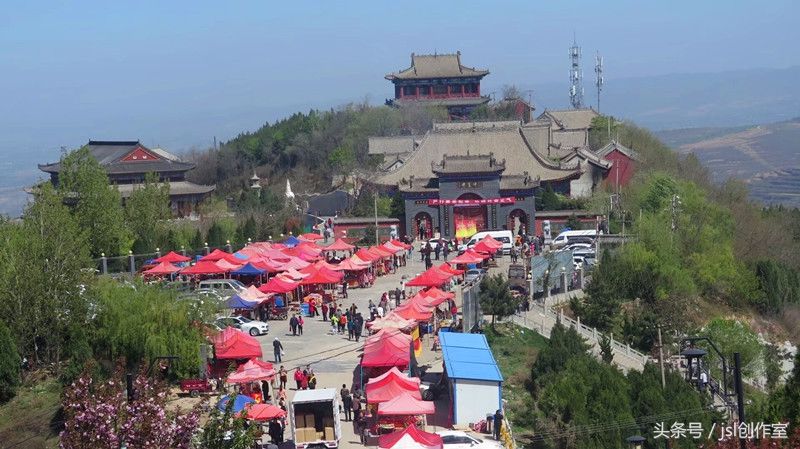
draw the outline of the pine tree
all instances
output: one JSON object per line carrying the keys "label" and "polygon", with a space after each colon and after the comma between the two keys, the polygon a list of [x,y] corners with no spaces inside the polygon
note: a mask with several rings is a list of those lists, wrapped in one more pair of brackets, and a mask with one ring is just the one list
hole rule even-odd
{"label": "pine tree", "polygon": [[0,320],[0,404],[8,401],[15,395],[16,389],[20,382],[20,359],[15,342],[8,327]]}

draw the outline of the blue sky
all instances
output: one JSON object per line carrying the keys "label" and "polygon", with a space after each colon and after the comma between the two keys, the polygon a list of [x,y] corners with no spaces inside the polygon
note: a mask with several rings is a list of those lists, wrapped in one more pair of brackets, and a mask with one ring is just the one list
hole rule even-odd
{"label": "blue sky", "polygon": [[[138,138],[150,145],[159,145],[179,151],[209,144],[214,136],[223,140],[299,109],[330,107],[367,98],[377,104],[392,93],[384,74],[408,66],[410,53],[462,51],[462,62],[491,70],[483,91],[498,91],[503,84],[534,85],[538,83],[567,82],[567,50],[574,33],[584,50],[587,93],[592,81],[591,59],[597,49],[605,56],[607,80],[663,74],[709,72],[760,67],[784,67],[800,64],[798,16],[800,2],[772,0],[768,2],[722,1],[530,1],[505,2],[263,1],[106,1],[37,2],[5,0],[0,6],[0,94],[0,152],[45,161],[56,160],[59,146],[76,147],[91,138],[121,139]],[[28,162],[22,170],[35,170]]]}

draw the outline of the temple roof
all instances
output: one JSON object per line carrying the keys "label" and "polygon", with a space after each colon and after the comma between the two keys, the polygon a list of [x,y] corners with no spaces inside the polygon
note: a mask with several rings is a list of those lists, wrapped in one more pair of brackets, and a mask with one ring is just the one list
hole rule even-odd
{"label": "temple roof", "polygon": [[449,155],[445,154],[440,162],[431,161],[431,170],[438,175],[439,174],[470,173],[494,173],[498,174],[504,171],[506,167],[505,160],[500,161],[496,160],[493,154],[485,155]]}
{"label": "temple roof", "polygon": [[548,161],[531,147],[523,135],[518,121],[486,122],[436,124],[432,130],[427,133],[415,151],[407,158],[402,166],[379,177],[375,182],[385,185],[405,185],[412,176],[424,177],[431,176],[431,163],[441,162],[444,156],[492,155],[499,160],[505,159],[505,170],[502,176],[528,174],[533,180],[550,181],[568,179],[580,175],[580,168],[577,163],[567,164],[560,164]]}
{"label": "temple roof", "polygon": [[[216,185],[200,185],[185,181],[177,181],[169,183],[169,196],[208,194],[216,189]],[[118,189],[122,198],[128,198],[134,190],[143,186],[142,184],[115,184],[114,186]]]}
{"label": "temple roof", "polygon": [[464,66],[460,63],[460,51],[453,54],[416,55],[412,52],[411,59],[411,66],[406,69],[388,74],[384,77],[388,80],[419,79],[442,78],[482,77],[490,73],[488,70],[481,70]]}
{"label": "temple roof", "polygon": [[387,136],[385,137],[368,137],[368,154],[400,154],[412,152],[416,146],[416,136]]}
{"label": "temple roof", "polygon": [[611,141],[605,146],[601,148],[595,152],[596,155],[603,158],[612,152],[616,150],[630,158],[634,160],[640,160],[640,155],[636,152],[634,150],[630,149],[615,141]]}
{"label": "temple roof", "polygon": [[[194,168],[195,164],[181,161],[177,156],[160,148],[152,149],[147,148],[138,141],[94,141],[90,140],[87,145],[90,153],[109,174],[160,172],[184,172]],[[48,164],[39,164],[39,170],[50,173],[59,173],[61,169],[60,162]]]}
{"label": "temple roof", "polygon": [[576,130],[578,129],[583,130],[591,127],[591,123],[594,118],[600,115],[589,107],[584,109],[566,110],[545,110],[536,120],[549,120],[555,125],[554,129]]}
{"label": "temple roof", "polygon": [[605,159],[597,154],[592,152],[587,148],[587,147],[583,147],[575,150],[572,154],[562,159],[566,162],[576,159],[584,160],[602,169],[607,170],[611,168],[613,164],[613,162]]}

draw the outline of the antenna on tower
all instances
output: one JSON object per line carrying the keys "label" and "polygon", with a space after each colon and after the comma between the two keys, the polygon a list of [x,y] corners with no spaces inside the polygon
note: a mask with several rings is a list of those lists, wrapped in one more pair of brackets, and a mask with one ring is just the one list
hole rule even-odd
{"label": "antenna on tower", "polygon": [[603,71],[603,59],[598,52],[596,56],[595,72],[596,76],[596,81],[595,83],[597,91],[597,112],[600,113],[600,97],[602,89],[604,84]]}
{"label": "antenna on tower", "polygon": [[573,108],[578,109],[582,108],[583,99],[582,74],[580,67],[581,49],[577,44],[574,36],[573,44],[570,48],[569,53],[571,61],[570,80],[571,85],[570,90],[570,101]]}

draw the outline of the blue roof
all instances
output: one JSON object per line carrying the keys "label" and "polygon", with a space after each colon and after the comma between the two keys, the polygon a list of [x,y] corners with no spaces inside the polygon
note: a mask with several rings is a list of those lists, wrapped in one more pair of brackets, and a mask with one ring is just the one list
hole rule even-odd
{"label": "blue roof", "polygon": [[442,348],[445,368],[448,376],[453,379],[464,379],[503,382],[503,378],[484,334],[471,334],[447,332],[439,334],[440,343]]}
{"label": "blue roof", "polygon": [[258,268],[254,266],[249,262],[236,270],[232,272],[232,274],[239,275],[260,275],[265,273],[267,271]]}
{"label": "blue roof", "polygon": [[288,247],[293,247],[299,244],[300,240],[296,238],[296,237],[292,235],[282,243]]}

